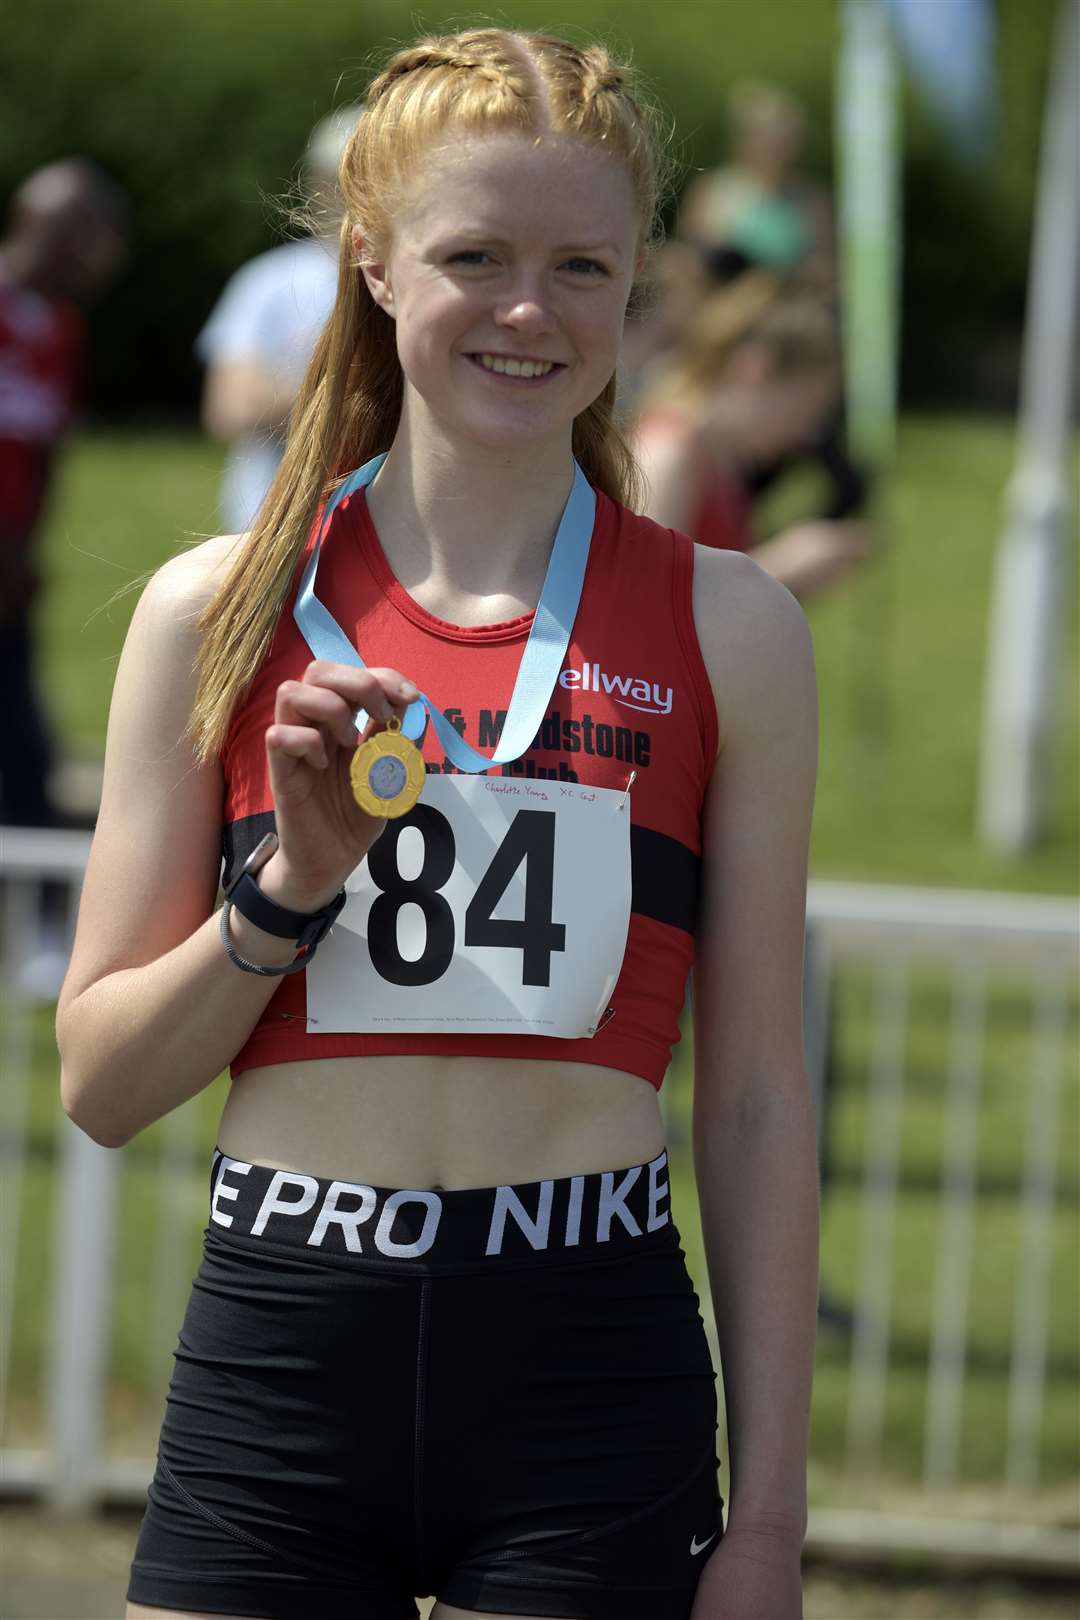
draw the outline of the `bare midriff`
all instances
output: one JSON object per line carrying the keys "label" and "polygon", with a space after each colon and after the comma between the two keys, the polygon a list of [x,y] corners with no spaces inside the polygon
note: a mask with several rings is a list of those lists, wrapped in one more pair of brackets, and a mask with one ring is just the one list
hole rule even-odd
{"label": "bare midriff", "polygon": [[383,1187],[455,1189],[527,1182],[630,1166],[657,1157],[665,1139],[655,1087],[637,1076],[595,1065],[471,1057],[402,1056],[289,1062],[245,1071],[233,1081],[221,1122],[218,1145],[231,1157],[253,1163]]}

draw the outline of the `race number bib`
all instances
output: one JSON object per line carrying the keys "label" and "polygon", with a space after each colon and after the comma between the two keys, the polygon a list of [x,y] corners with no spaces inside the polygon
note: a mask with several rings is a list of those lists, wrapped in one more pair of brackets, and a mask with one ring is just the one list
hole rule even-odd
{"label": "race number bib", "polygon": [[530,1034],[573,1039],[594,1035],[618,978],[627,938],[631,900],[630,809],[627,794],[562,781],[463,775],[428,776],[422,799],[411,812],[388,826],[346,884],[348,901],[306,973],[309,1032]]}

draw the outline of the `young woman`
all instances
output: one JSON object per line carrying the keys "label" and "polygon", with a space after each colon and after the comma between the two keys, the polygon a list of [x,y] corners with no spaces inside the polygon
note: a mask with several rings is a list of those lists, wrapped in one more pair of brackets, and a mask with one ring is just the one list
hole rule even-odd
{"label": "young woman", "polygon": [[[435,1594],[434,1620],[501,1615],[619,1620],[792,1620],[798,1613],[815,1275],[815,1136],[803,1065],[799,1005],[807,842],[815,758],[814,676],[806,624],[790,596],[742,556],[706,553],[625,509],[631,465],[610,417],[626,299],[652,230],[657,168],[646,120],[605,51],[490,29],[425,41],[398,54],[374,83],[340,176],[346,205],[337,303],[299,399],[285,462],[253,533],[201,546],[163,568],[140,601],[117,676],[103,802],[59,1024],[65,1108],[96,1140],[117,1147],[232,1065],[203,1262],[182,1331],[154,1482],[133,1568],[129,1614],[408,1617],[416,1594]],[[716,1491],[714,1384],[701,1322],[674,1231],[657,1096],[695,948],[698,1176],[725,1380],[734,1488],[726,1532]],[[226,905],[214,915],[224,827]]]}

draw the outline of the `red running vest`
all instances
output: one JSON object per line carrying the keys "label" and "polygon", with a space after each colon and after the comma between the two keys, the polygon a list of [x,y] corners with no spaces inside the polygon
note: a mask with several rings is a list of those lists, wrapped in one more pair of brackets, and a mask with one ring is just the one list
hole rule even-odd
{"label": "red running vest", "polygon": [[[310,1033],[306,1026],[305,974],[286,976],[230,1067],[234,1075],[257,1066],[311,1058],[411,1054],[546,1059],[598,1064],[640,1076],[659,1088],[679,1036],[678,1021],[692,955],[701,858],[701,807],[718,748],[716,708],[694,628],[692,609],[693,543],[598,496],[595,525],[583,591],[567,654],[540,730],[525,755],[491,774],[581,782],[622,791],[630,778],[632,905],[626,952],[606,1017],[594,1037],[569,1040],[533,1035]],[[398,583],[379,544],[362,490],[342,502],[324,539],[317,592],[369,665],[394,667],[419,684],[473,747],[490,753],[498,743],[533,615],[489,626],[463,628],[438,620],[419,606]],[[300,677],[312,655],[292,617],[293,589],[266,660],[230,726],[223,757],[226,788],[223,846],[226,885],[274,822],[264,743],[280,681]],[[422,745],[428,773],[452,771],[430,724]]]}

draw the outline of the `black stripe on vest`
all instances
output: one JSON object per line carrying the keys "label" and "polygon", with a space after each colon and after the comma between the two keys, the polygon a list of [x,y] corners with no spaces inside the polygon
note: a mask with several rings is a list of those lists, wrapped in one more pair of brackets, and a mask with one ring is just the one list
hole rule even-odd
{"label": "black stripe on vest", "polygon": [[[638,914],[692,933],[695,927],[700,881],[701,858],[679,841],[649,828],[632,825],[630,834],[632,873],[632,910]],[[223,887],[228,885],[265,834],[274,830],[273,812],[263,812],[241,818],[225,827],[223,833]]]}

